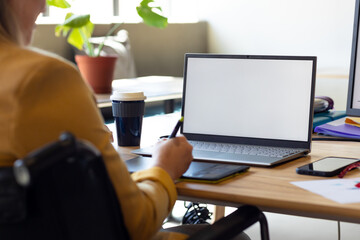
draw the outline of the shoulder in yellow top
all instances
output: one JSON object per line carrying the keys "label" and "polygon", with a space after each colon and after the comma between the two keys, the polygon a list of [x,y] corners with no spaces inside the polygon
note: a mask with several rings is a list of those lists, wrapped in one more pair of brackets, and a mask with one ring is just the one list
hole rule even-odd
{"label": "shoulder in yellow top", "polygon": [[11,165],[13,161],[24,156],[33,150],[49,142],[57,139],[60,134],[65,131],[71,132],[78,138],[87,140],[93,143],[102,153],[107,170],[111,179],[121,206],[126,226],[132,239],[149,239],[156,234],[172,207],[177,197],[175,187],[169,175],[162,168],[153,168],[130,176],[125,165],[111,144],[109,131],[105,128],[103,120],[94,100],[93,93],[84,82],[76,68],[70,63],[63,60],[27,49],[22,48],[12,43],[0,41],[0,161],[0,165]]}

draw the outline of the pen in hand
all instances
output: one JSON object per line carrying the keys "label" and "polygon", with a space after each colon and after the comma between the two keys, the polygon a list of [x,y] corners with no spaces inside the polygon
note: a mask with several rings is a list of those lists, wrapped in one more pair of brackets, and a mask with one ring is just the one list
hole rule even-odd
{"label": "pen in hand", "polygon": [[184,117],[181,117],[177,123],[171,134],[170,134],[168,138],[170,139],[175,137],[179,129],[183,123],[183,121]]}

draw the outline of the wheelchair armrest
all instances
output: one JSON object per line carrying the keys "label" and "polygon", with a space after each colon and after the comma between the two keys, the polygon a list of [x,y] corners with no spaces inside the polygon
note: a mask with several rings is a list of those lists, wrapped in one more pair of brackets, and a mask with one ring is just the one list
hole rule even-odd
{"label": "wheelchair armrest", "polygon": [[246,206],[239,207],[236,211],[214,223],[197,232],[193,235],[188,238],[188,240],[206,240],[225,239],[229,239],[244,231],[248,227],[259,221],[261,229],[261,238],[264,240],[268,240],[269,238],[268,227],[266,218],[264,214],[255,206],[245,205]]}
{"label": "wheelchair armrest", "polygon": [[14,173],[16,181],[19,185],[24,187],[28,187],[33,179],[35,177],[43,171],[52,166],[58,162],[68,158],[73,158],[79,153],[84,154],[89,151],[92,155],[100,156],[101,154],[92,144],[83,140],[79,142],[71,133],[65,132],[59,137],[59,140],[48,144],[39,149],[35,150],[27,155],[25,158],[16,160],[14,164]]}

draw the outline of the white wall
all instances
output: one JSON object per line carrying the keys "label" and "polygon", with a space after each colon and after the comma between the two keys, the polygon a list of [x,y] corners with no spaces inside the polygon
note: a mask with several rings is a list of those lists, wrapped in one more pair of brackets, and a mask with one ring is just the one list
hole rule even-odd
{"label": "white wall", "polygon": [[348,74],[352,35],[355,0],[220,0],[200,0],[198,9],[201,19],[209,21],[209,51],[217,53],[263,54],[304,55],[313,55],[318,56],[318,74]]}
{"label": "white wall", "polygon": [[208,22],[208,44],[209,52],[220,53],[271,55],[309,55],[318,57],[316,95],[326,95],[334,98],[336,110],[345,110],[346,106],[348,76],[349,72],[353,25],[355,0],[220,0],[198,0],[198,11],[200,15],[200,19]]}

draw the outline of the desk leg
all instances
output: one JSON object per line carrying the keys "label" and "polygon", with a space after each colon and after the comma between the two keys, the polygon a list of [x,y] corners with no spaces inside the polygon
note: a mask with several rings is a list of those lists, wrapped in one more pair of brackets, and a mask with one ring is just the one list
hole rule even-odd
{"label": "desk leg", "polygon": [[214,220],[215,222],[224,217],[225,215],[225,206],[220,206],[216,205],[214,211]]}
{"label": "desk leg", "polygon": [[175,100],[173,99],[169,100],[165,100],[164,103],[164,110],[165,114],[169,113],[173,113],[175,109]]}

